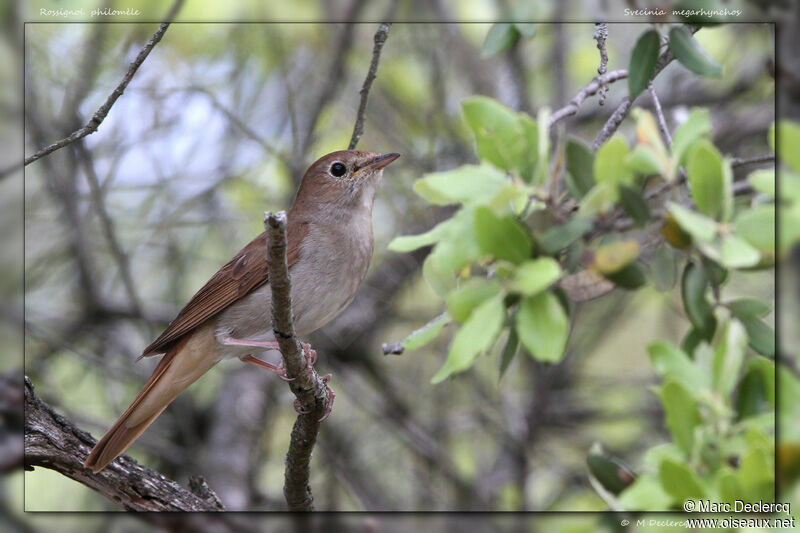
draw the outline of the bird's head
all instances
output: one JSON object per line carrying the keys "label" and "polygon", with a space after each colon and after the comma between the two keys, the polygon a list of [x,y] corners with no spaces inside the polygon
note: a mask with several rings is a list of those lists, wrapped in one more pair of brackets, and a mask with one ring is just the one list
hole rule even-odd
{"label": "bird's head", "polygon": [[299,187],[293,210],[300,209],[331,211],[335,214],[344,214],[365,209],[370,213],[377,187],[385,167],[398,158],[400,154],[394,153],[380,154],[371,152],[354,150],[346,150],[329,153],[312,164],[305,174]]}

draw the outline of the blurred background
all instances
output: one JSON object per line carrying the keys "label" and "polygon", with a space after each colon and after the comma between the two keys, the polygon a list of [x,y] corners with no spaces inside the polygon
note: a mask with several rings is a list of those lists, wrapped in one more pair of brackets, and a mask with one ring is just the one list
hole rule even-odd
{"label": "blurred background", "polygon": [[[306,165],[327,152],[347,147],[378,24],[286,24],[179,23],[171,26],[96,133],[26,167],[23,187],[18,154],[29,154],[79,128],[105,99],[157,24],[61,24],[39,17],[22,32],[20,4],[4,3],[6,30],[0,51],[0,77],[12,81],[24,69],[24,151],[18,122],[3,119],[0,212],[8,250],[22,250],[24,221],[24,254],[1,254],[0,340],[7,354],[21,353],[20,327],[24,324],[24,369],[42,399],[98,438],[126,407],[156,363],[134,360],[209,276],[262,229],[263,211],[288,208]],[[594,441],[635,466],[645,450],[668,439],[657,397],[647,388],[656,380],[644,348],[653,338],[679,342],[686,329],[677,293],[646,289],[630,294],[619,291],[580,306],[565,361],[549,368],[520,356],[500,382],[496,356],[482,358],[473,370],[433,387],[428,381],[444,360],[450,336],[403,356],[382,356],[381,343],[400,339],[441,312],[442,305],[420,275],[422,253],[396,254],[385,246],[396,235],[422,232],[449,214],[446,209],[432,209],[412,193],[412,182],[426,173],[477,161],[471,137],[459,114],[462,99],[482,93],[522,111],[561,107],[597,74],[598,54],[591,24],[540,24],[535,36],[492,58],[480,56],[489,24],[395,23],[391,28],[371,94],[360,149],[404,154],[387,172],[374,209],[375,250],[370,273],[352,306],[310,339],[320,355],[317,370],[332,373],[337,406],[322,428],[311,469],[316,509],[353,511],[506,510],[593,511],[608,508],[588,483],[584,457]],[[273,375],[227,360],[180,396],[129,451],[133,457],[185,485],[189,475],[202,475],[230,510],[283,510],[283,460],[295,414],[289,389]],[[693,106],[709,107],[717,146],[728,155],[746,157],[767,152],[766,131],[775,118],[775,26],[753,22],[702,29],[696,38],[726,69],[722,80],[698,79],[675,62],[660,75],[655,84],[669,123],[678,124]],[[99,511],[119,508],[80,484],[44,468],[22,474],[20,457],[0,483],[7,520],[19,527],[35,527],[26,511]],[[503,2],[319,2],[280,3],[282,20],[356,19],[490,20],[509,7]],[[590,141],[626,92],[625,84],[612,85],[602,107],[592,98],[562,126],[569,132]],[[644,24],[609,24],[608,69],[626,68],[631,49]],[[774,301],[774,271],[732,280],[726,293]],[[532,19],[567,19],[581,12],[582,1],[543,3]],[[176,20],[208,20],[205,3],[187,2]],[[9,91],[0,104],[8,119],[19,117],[22,95]],[[246,13],[263,21],[278,18],[275,5]],[[2,357],[2,372],[19,371],[19,358]],[[512,529],[525,523],[510,517],[494,524]],[[25,310],[19,306],[23,258]],[[104,517],[81,530],[108,527]],[[636,105],[653,108],[648,95],[642,94]],[[797,109],[789,99],[780,108],[791,115]],[[168,6],[150,9],[156,21]],[[619,130],[632,140],[630,123]],[[58,518],[36,517],[38,526]]]}

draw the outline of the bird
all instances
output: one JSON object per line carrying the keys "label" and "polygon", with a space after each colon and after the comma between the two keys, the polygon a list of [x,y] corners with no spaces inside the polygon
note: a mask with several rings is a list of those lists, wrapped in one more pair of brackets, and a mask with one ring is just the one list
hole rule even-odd
{"label": "bird", "polygon": [[[97,474],[129,447],[182,391],[224,359],[236,359],[270,370],[287,379],[283,368],[258,358],[252,354],[277,348],[270,321],[270,291],[266,258],[267,235],[265,231],[251,241],[223,266],[199,289],[162,333],[142,351],[140,358],[164,354],[150,377],[130,405],[93,448],[83,465]],[[292,285],[291,294],[295,329],[298,337],[305,337],[331,321],[352,301],[367,273],[373,251],[372,212],[377,189],[385,167],[401,156],[397,153],[380,154],[356,149],[331,152],[315,161],[305,172],[287,216],[287,262]],[[306,360],[317,359],[315,353]]]}

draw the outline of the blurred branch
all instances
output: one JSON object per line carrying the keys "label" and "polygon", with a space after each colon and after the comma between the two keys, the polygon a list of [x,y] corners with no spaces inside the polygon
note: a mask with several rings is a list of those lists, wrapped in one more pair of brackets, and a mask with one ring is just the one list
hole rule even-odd
{"label": "blurred branch", "polygon": [[[94,490],[128,510],[135,511],[221,511],[225,509],[205,485],[205,496],[200,496],[182,487],[176,482],[146,467],[141,466],[131,458],[124,455],[100,473],[94,474],[81,464],[95,442],[89,434],[79,429],[68,420],[54,412],[52,408],[35,395],[32,383],[26,376],[24,382],[24,444],[25,450],[24,464],[27,471],[39,466],[56,471]],[[4,378],[1,383],[3,390],[16,389],[19,394],[22,383]],[[1,405],[5,417],[6,402]]]}
{"label": "blurred branch", "polygon": [[359,92],[361,97],[356,120],[348,149],[354,151],[363,132],[364,126],[364,117],[369,93],[372,83],[375,79],[382,49],[391,27],[391,22],[385,22],[380,25],[374,36],[374,45],[372,59],[365,79]]}
{"label": "blurred branch", "polygon": [[290,445],[286,457],[284,494],[290,511],[313,511],[313,498],[309,484],[311,454],[317,438],[321,420],[331,405],[332,399],[327,385],[308,362],[309,353],[305,353],[294,331],[291,298],[291,286],[286,257],[286,212],[274,213],[265,213],[265,224],[268,236],[267,257],[271,295],[272,328],[283,359],[290,388],[296,397],[299,414],[292,429]]}
{"label": "blurred branch", "polygon": [[623,68],[619,70],[614,70],[605,74],[597,76],[571,99],[567,105],[557,110],[551,115],[549,126],[551,127],[559,121],[569,116],[577,114],[580,107],[587,98],[597,93],[605,86],[618,80],[627,78],[629,72]]}
{"label": "blurred branch", "polygon": [[649,92],[656,112],[659,128],[667,146],[672,146],[672,140],[660,102],[652,82],[649,82],[647,87]]}
{"label": "blurred branch", "polygon": [[[83,127],[75,131],[68,136],[52,144],[25,158],[24,162],[25,166],[45,156],[95,132],[107,116],[117,99],[121,96],[140,66],[163,36],[169,26],[169,21],[161,24],[159,28],[141,50],[129,67],[125,75],[114,90]],[[174,14],[183,0],[178,0],[170,11]]]}
{"label": "blurred branch", "polygon": [[99,180],[94,167],[94,163],[90,154],[82,142],[78,142],[74,145],[77,155],[83,164],[86,178],[89,185],[91,198],[99,218],[104,235],[119,269],[121,278],[132,309],[138,315],[142,315],[142,305],[131,271],[129,258],[119,241],[114,222],[106,207]]}

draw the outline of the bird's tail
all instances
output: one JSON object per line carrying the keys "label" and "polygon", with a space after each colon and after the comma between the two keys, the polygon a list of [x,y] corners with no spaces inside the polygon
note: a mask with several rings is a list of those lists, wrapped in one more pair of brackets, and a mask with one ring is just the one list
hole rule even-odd
{"label": "bird's tail", "polygon": [[217,361],[213,356],[213,347],[209,345],[209,341],[213,341],[213,332],[201,328],[183,339],[167,351],[144,386],[127,409],[96,444],[85,461],[84,466],[91,468],[95,474],[100,471],[130,446],[175,398],[178,394],[214,366]]}

